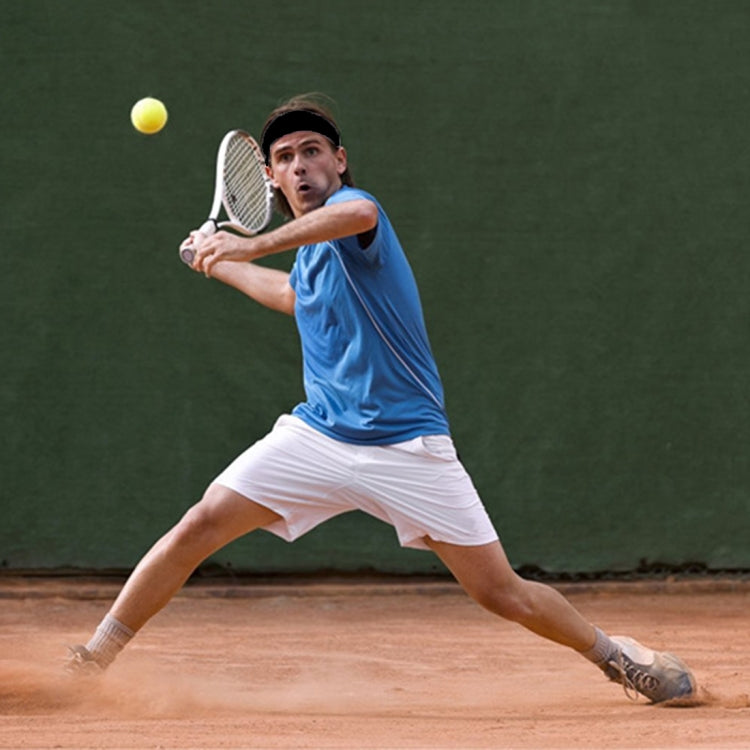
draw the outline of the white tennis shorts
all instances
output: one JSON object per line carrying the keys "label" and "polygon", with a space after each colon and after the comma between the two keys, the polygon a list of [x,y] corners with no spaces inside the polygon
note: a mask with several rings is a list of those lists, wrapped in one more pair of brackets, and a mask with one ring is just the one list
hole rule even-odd
{"label": "white tennis shorts", "polygon": [[451,438],[446,435],[425,436],[392,445],[376,446],[353,445],[332,439],[318,432],[296,417],[285,414],[278,419],[271,432],[249,448],[222,472],[214,481],[278,513],[282,518],[264,528],[288,541],[293,541],[329,518],[353,510],[360,510],[394,526],[401,546],[428,550],[423,538],[466,546],[487,544],[499,538],[468,474],[458,459]]}

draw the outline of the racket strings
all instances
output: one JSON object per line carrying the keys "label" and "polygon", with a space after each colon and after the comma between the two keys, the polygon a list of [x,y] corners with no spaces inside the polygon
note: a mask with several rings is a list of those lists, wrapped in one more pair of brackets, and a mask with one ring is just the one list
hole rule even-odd
{"label": "racket strings", "polygon": [[272,191],[265,170],[265,164],[261,155],[253,143],[241,135],[237,135],[229,142],[226,152],[223,172],[224,180],[224,202],[227,213],[234,222],[238,223],[250,231],[257,231],[264,228],[270,218]]}

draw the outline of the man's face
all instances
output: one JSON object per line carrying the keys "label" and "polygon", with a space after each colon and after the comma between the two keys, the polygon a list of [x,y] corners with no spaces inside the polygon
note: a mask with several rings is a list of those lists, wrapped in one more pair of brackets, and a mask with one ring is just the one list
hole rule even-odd
{"label": "man's face", "polygon": [[269,172],[273,186],[281,190],[286,198],[296,218],[320,206],[335,192],[342,186],[341,175],[346,171],[347,163],[345,149],[335,148],[327,138],[313,131],[297,131],[281,137],[271,145]]}

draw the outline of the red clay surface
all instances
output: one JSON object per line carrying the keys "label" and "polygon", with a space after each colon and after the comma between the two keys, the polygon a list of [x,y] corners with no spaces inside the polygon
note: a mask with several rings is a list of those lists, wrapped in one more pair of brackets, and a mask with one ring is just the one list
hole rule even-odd
{"label": "red clay surface", "polygon": [[191,585],[147,625],[103,678],[84,686],[60,675],[66,644],[85,642],[119,588],[110,584],[73,580],[0,579],[0,748],[546,748],[750,748],[750,582],[740,580],[557,586],[588,618],[613,634],[626,633],[655,648],[674,650],[692,666],[701,687],[699,706],[677,708],[629,702],[622,691],[577,654],[540,639],[481,610],[451,583],[377,584]]}

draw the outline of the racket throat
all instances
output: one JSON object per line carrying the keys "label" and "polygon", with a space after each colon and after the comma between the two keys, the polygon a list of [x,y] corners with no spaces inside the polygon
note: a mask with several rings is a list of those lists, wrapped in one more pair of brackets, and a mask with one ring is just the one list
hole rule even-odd
{"label": "racket throat", "polygon": [[220,228],[218,220],[214,218],[209,218],[197,231],[205,236],[209,236],[217,232]]}

